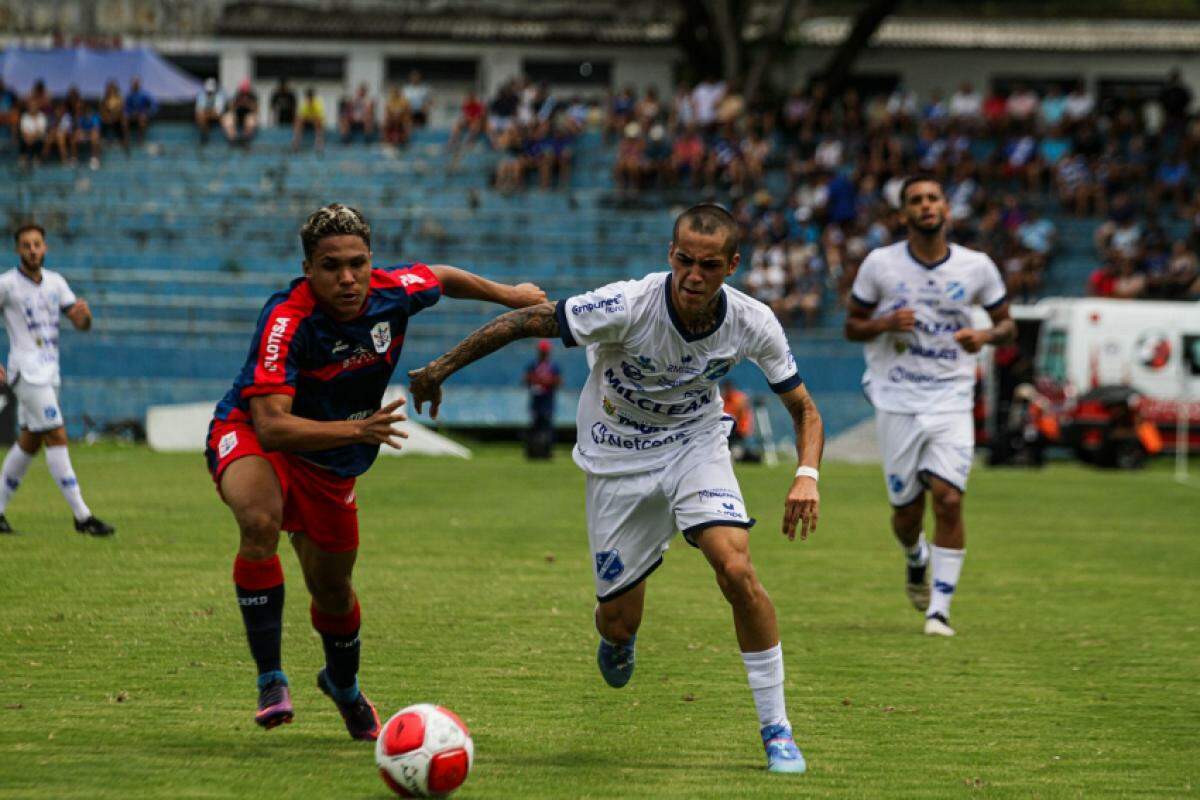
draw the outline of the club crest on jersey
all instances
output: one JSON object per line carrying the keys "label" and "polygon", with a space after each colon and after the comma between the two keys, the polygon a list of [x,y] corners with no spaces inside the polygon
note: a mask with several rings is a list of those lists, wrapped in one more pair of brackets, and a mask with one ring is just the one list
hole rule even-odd
{"label": "club crest on jersey", "polygon": [[602,396],[602,406],[605,413],[611,417],[616,416],[617,411],[615,406],[611,400],[606,396]]}
{"label": "club crest on jersey", "polygon": [[232,431],[223,435],[219,441],[218,448],[218,454],[220,458],[226,457],[237,446],[238,440],[237,433]]}
{"label": "club crest on jersey", "polygon": [[729,372],[732,366],[732,361],[729,359],[711,359],[707,363],[702,373],[705,379],[712,381],[718,380]]}
{"label": "club crest on jersey", "polygon": [[966,296],[966,290],[962,283],[958,281],[950,281],[945,288],[945,293],[948,298],[955,302],[960,302],[964,300]]}
{"label": "club crest on jersey", "polygon": [[371,337],[374,348],[377,353],[386,353],[392,341],[392,333],[390,323],[386,321],[375,324],[371,331]]}
{"label": "club crest on jersey", "polygon": [[425,284],[426,280],[423,276],[413,272],[406,272],[399,275],[399,280],[402,286],[407,289],[412,286]]}

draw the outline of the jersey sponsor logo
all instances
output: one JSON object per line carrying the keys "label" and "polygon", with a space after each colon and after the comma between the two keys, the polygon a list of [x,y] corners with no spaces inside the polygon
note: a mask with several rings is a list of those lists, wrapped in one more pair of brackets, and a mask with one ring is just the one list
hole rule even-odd
{"label": "jersey sponsor logo", "polygon": [[947,360],[952,361],[957,360],[959,352],[957,348],[953,347],[941,348],[927,348],[915,343],[907,348],[911,354],[918,357],[939,360]]}
{"label": "jersey sponsor logo", "polygon": [[624,571],[625,567],[617,549],[595,552],[595,566],[598,577],[607,582],[611,582],[617,579]]}
{"label": "jersey sponsor logo", "polygon": [[677,416],[691,414],[713,401],[711,391],[704,391],[693,397],[687,402],[663,404],[641,395],[626,387],[616,375],[612,368],[607,368],[604,374],[610,389],[640,410],[672,416]]}
{"label": "jersey sponsor logo", "polygon": [[953,378],[944,378],[927,373],[912,371],[900,366],[895,366],[888,373],[889,380],[894,383],[906,383],[927,384],[943,382]]}
{"label": "jersey sponsor logo", "polygon": [[277,317],[268,335],[266,344],[264,348],[263,369],[269,372],[276,372],[279,367],[278,363],[283,344],[283,339],[291,319],[290,317]]}
{"label": "jersey sponsor logo", "polygon": [[599,310],[603,310],[607,313],[616,313],[624,310],[624,298],[622,293],[618,293],[611,297],[599,299],[574,305],[571,309],[572,313],[577,316]]}
{"label": "jersey sponsor logo", "polygon": [[235,449],[238,443],[238,437],[236,432],[232,431],[223,435],[219,441],[218,448],[218,454],[219,458],[224,458]]}
{"label": "jersey sponsor logo", "polygon": [[614,415],[618,423],[627,427],[633,428],[643,435],[648,435],[667,431],[668,427],[650,425],[631,418],[624,414],[618,412]]}
{"label": "jersey sponsor logo", "polygon": [[698,492],[700,500],[716,498],[726,498],[735,500],[741,503],[742,499],[741,496],[735,492],[727,489],[717,488],[712,489],[703,489]]}
{"label": "jersey sponsor logo", "polygon": [[370,333],[373,346],[376,352],[381,354],[387,352],[392,340],[392,334],[390,322],[383,321],[378,323],[372,328]]}
{"label": "jersey sponsor logo", "polygon": [[618,449],[640,451],[650,450],[677,443],[687,443],[690,432],[683,431],[678,432],[659,438],[652,439],[636,436],[626,435],[611,429],[603,422],[597,422],[591,427],[590,434],[594,443],[601,445]]}
{"label": "jersey sponsor logo", "polygon": [[918,319],[915,322],[915,329],[932,336],[938,336],[955,333],[965,327],[960,320],[942,321],[930,321]]}

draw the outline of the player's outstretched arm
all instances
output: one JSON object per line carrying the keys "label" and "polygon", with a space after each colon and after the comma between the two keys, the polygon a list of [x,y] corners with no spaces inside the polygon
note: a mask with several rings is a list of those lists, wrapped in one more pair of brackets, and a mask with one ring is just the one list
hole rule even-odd
{"label": "player's outstretched arm", "polygon": [[64,312],[76,330],[86,331],[91,328],[93,318],[88,305],[86,301],[82,299],[77,299],[75,303]]}
{"label": "player's outstretched arm", "polygon": [[402,398],[386,405],[369,417],[360,420],[317,421],[293,415],[291,411],[293,398],[289,395],[273,394],[250,398],[251,414],[257,436],[264,449],[271,451],[313,451],[330,449],[351,444],[386,444],[399,449],[403,438],[407,438],[408,434],[392,426],[407,419],[397,410],[406,401]]}
{"label": "player's outstretched arm", "polygon": [[436,276],[442,285],[442,291],[445,296],[453,298],[482,300],[507,306],[511,308],[523,308],[547,301],[546,293],[533,283],[522,283],[514,286],[495,282],[472,273],[449,265],[434,265],[429,268]]}
{"label": "player's outstretched arm", "polygon": [[[822,457],[824,442],[823,422],[815,403],[803,384],[779,395],[792,418],[796,436],[796,447],[800,466],[818,470]],[[819,495],[816,477],[797,474],[786,497],[782,532],[790,540],[794,540],[798,523],[800,527],[800,537],[803,541],[811,530],[815,532],[819,515]]]}
{"label": "player's outstretched arm", "polygon": [[430,416],[436,418],[441,399],[441,383],[455,372],[518,339],[533,337],[557,337],[560,331],[555,314],[555,305],[549,301],[512,311],[500,316],[476,330],[448,352],[420,369],[408,372],[410,380],[409,391],[418,414],[426,401],[430,403]]}
{"label": "player's outstretched arm", "polygon": [[914,330],[915,325],[915,312],[909,308],[902,308],[872,319],[872,310],[851,298],[848,303],[844,332],[846,338],[851,341],[870,341],[883,332],[901,332]]}

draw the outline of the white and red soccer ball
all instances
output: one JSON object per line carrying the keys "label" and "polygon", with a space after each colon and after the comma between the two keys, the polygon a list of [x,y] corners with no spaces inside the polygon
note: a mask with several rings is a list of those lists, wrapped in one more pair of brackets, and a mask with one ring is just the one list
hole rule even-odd
{"label": "white and red soccer ball", "polygon": [[401,797],[447,797],[465,781],[473,761],[473,743],[468,730],[459,717],[447,709],[430,704],[416,704],[400,710],[385,723],[376,742],[376,759],[383,781]]}

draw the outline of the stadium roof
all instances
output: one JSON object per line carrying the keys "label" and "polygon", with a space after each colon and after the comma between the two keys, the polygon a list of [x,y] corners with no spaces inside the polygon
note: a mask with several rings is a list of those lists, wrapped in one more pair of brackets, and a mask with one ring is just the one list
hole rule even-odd
{"label": "stadium roof", "polygon": [[[997,49],[1047,51],[1200,51],[1200,22],[1176,20],[1094,20],[1072,19],[982,20],[891,17],[883,23],[871,42],[874,47],[972,49]],[[819,17],[805,20],[796,26],[789,36],[790,43],[829,46],[839,45],[849,32],[852,21],[849,17]]]}

